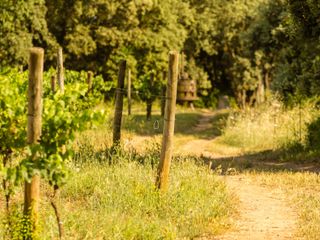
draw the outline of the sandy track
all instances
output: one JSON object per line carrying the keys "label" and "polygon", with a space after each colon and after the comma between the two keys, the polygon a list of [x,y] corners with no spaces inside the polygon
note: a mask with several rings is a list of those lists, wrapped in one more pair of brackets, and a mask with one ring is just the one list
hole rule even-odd
{"label": "sandy track", "polygon": [[240,201],[239,210],[239,217],[234,221],[235,228],[218,239],[225,240],[254,240],[277,239],[281,240],[290,239],[294,239],[296,222],[296,213],[289,205],[284,194],[281,189],[275,189],[265,188],[252,181],[249,176],[241,175],[236,176],[227,176],[223,177],[229,189],[237,195]]}

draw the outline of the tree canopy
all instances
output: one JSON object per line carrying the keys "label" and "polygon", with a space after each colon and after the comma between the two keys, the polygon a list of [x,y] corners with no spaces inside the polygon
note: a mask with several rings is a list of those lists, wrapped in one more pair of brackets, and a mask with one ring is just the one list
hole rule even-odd
{"label": "tree canopy", "polygon": [[59,46],[63,47],[66,67],[73,70],[90,70],[103,75],[105,81],[115,81],[119,59],[126,59],[134,77],[136,85],[142,84],[153,75],[158,82],[162,81],[163,72],[166,68],[167,54],[172,49],[183,51],[186,55],[186,71],[200,84],[210,81],[208,92],[203,97],[208,99],[207,104],[218,93],[234,96],[239,105],[258,103],[264,101],[273,89],[285,97],[296,94],[304,96],[317,95],[320,85],[318,80],[320,59],[319,55],[320,7],[317,1],[299,0],[174,0],[72,0],[68,1],[58,0],[17,0],[13,1],[3,0],[0,4],[0,65],[27,65],[27,49],[32,46],[40,46],[46,48],[46,66],[54,66],[56,51]]}

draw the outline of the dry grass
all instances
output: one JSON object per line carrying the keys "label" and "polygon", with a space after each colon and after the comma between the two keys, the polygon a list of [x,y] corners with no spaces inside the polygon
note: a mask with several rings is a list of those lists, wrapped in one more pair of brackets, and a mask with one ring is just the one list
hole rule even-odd
{"label": "dry grass", "polygon": [[241,148],[243,152],[253,151],[254,152],[270,149],[277,149],[295,142],[305,143],[308,123],[315,119],[315,117],[320,115],[319,110],[315,108],[315,103],[311,101],[306,101],[292,108],[286,108],[281,102],[274,100],[269,103],[261,107],[252,109],[248,109],[231,113],[228,119],[227,124],[220,139],[222,143]]}

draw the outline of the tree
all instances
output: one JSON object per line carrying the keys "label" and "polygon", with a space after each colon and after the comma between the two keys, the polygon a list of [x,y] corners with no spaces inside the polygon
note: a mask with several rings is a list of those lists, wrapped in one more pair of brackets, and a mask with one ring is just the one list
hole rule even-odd
{"label": "tree", "polygon": [[55,40],[48,30],[47,26],[46,17],[47,9],[43,0],[29,0],[23,1],[17,0],[13,1],[7,0],[0,1],[0,53],[1,65],[26,65],[28,60],[28,49],[34,45],[44,47],[48,49],[48,59],[53,57],[52,50],[56,44]]}

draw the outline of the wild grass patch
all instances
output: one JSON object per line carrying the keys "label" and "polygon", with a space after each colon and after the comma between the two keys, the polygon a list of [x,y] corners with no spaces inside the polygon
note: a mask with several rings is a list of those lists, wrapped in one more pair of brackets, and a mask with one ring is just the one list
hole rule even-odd
{"label": "wild grass patch", "polygon": [[137,162],[130,162],[124,160],[113,166],[106,164],[88,164],[81,167],[80,171],[72,176],[72,180],[65,187],[61,193],[59,205],[64,206],[63,211],[66,233],[69,239],[101,238],[112,239],[162,239],[191,238],[204,234],[216,234],[228,226],[228,217],[232,212],[232,201],[223,184],[211,173],[205,167],[201,167],[194,163],[187,161],[174,164],[172,168],[171,185],[167,194],[160,194],[154,187],[155,170],[150,166],[143,165]]}
{"label": "wild grass patch", "polygon": [[293,107],[285,107],[284,104],[277,100],[273,100],[260,107],[232,112],[228,118],[226,126],[223,131],[223,135],[220,139],[221,142],[232,146],[240,147],[244,152],[255,151],[255,152],[270,149],[277,149],[287,147],[291,147],[295,145],[306,145],[308,124],[312,122],[320,113],[316,105],[315,101],[306,101]]}

